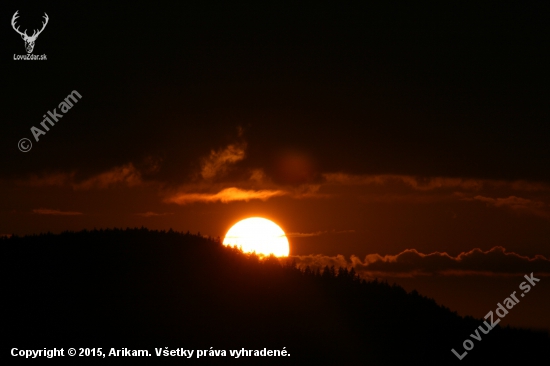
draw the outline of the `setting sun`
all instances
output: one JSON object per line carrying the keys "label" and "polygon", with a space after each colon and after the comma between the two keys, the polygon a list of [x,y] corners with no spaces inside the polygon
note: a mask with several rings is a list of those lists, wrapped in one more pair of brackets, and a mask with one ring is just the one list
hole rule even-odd
{"label": "setting sun", "polygon": [[268,256],[272,254],[278,257],[289,256],[289,243],[285,233],[278,225],[268,219],[257,217],[252,217],[240,221],[231,227],[224,238],[223,245],[236,246],[240,248],[246,253],[256,252],[259,256]]}

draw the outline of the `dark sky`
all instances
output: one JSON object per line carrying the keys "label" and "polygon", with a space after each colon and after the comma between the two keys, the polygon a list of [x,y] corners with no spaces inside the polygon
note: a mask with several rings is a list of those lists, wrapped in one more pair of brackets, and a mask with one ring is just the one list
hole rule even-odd
{"label": "dark sky", "polygon": [[[182,179],[191,167],[188,161],[234,136],[236,125],[244,127],[251,154],[246,164],[274,169],[269,157],[283,148],[299,149],[315,157],[319,171],[344,171],[352,173],[384,173],[550,181],[548,138],[548,7],[543,2],[513,6],[389,5],[295,4],[290,6],[278,3],[255,5],[201,2],[197,5],[110,4],[104,7],[94,2],[47,5],[43,2],[38,6],[19,4],[2,12],[4,95],[6,128],[2,134],[2,155],[8,168],[1,171],[4,177],[24,174],[39,168],[80,169],[91,173],[145,156],[160,155],[165,161],[162,173],[165,179]],[[54,132],[32,157],[20,155],[8,141],[17,140],[41,120],[42,111],[50,110],[72,90],[78,90],[86,100],[64,120],[67,127]],[[15,62],[10,55],[24,52],[22,41],[10,27],[11,14],[19,9],[21,26],[25,28],[39,27],[43,11],[49,14],[50,23],[37,40],[35,54],[47,53],[47,62]],[[7,163],[20,158],[20,165]]]}
{"label": "dark sky", "polygon": [[[405,257],[417,250],[416,267],[406,274],[382,270],[390,278],[401,278],[405,286],[416,287],[463,314],[480,313],[518,286],[516,281],[537,262],[536,271],[550,277],[550,142],[549,3],[541,1],[518,4],[394,4],[387,2],[290,4],[259,2],[255,5],[233,2],[73,2],[2,2],[0,22],[1,46],[0,60],[3,120],[0,138],[0,235],[143,225],[152,229],[188,230],[221,237],[237,220],[254,215],[270,218],[285,228],[291,244],[291,254],[318,261],[351,262],[354,254],[367,267],[369,255]],[[450,296],[440,278],[431,282],[413,274],[427,269],[425,254],[446,252],[454,259],[442,265],[446,276],[469,273],[468,277],[451,277],[456,291]],[[33,55],[47,55],[47,61],[14,60],[15,55],[26,55],[23,41],[11,27],[11,18],[18,9],[20,29],[39,29],[45,12],[50,21],[37,39]],[[39,126],[44,114],[55,109],[74,89],[83,97],[37,142],[30,129]],[[532,295],[538,310],[518,310],[514,324],[550,328],[550,318],[537,318],[549,304],[548,295]],[[499,282],[481,306],[459,300],[484,291],[469,285],[481,275]],[[472,268],[460,267],[460,254],[484,257]],[[32,150],[23,154],[16,146],[22,137],[32,140]],[[506,267],[511,257],[520,264]]]}

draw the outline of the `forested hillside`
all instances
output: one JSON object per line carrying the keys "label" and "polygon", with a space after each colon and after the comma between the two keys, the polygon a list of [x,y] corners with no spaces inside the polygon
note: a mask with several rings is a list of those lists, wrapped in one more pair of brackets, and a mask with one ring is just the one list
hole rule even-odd
{"label": "forested hillside", "polygon": [[[148,359],[124,359],[119,362],[147,362],[155,364],[162,361],[154,354],[156,348],[195,350],[226,350],[226,356],[164,357],[183,363],[221,364],[349,364],[356,362],[366,365],[470,365],[547,364],[549,347],[548,334],[496,327],[476,341],[469,336],[484,322],[478,319],[463,318],[415,292],[408,293],[400,287],[381,281],[365,281],[345,269],[327,268],[323,271],[300,271],[290,262],[271,258],[264,260],[221,245],[219,241],[187,233],[150,231],[146,229],[115,229],[63,233],[1,239],[4,280],[4,347],[7,354],[13,346],[22,349],[53,347],[102,347],[104,353],[112,348],[147,349],[154,355]],[[285,350],[290,356],[230,356],[230,350]],[[463,354],[464,339],[472,339],[475,346],[461,362],[451,351],[452,347]],[[76,365],[82,363],[83,359],[73,359]],[[100,364],[106,360],[87,360]],[[33,364],[44,360],[26,360]]]}

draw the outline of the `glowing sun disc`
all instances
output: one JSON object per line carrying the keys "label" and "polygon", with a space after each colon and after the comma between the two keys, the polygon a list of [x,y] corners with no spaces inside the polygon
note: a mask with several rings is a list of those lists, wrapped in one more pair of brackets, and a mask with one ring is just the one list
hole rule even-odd
{"label": "glowing sun disc", "polygon": [[241,248],[243,252],[248,253],[256,252],[256,254],[260,255],[268,256],[272,254],[278,257],[284,257],[289,255],[289,243],[285,233],[277,224],[267,219],[259,217],[252,217],[240,221],[231,227],[227,233],[223,241],[223,245],[234,246]]}

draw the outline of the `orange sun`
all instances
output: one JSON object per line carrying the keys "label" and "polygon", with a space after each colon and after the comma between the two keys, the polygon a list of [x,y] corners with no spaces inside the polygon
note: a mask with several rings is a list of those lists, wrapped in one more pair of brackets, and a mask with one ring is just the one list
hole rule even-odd
{"label": "orange sun", "polygon": [[254,252],[261,256],[268,256],[272,254],[278,257],[285,257],[289,255],[289,243],[285,233],[277,224],[267,219],[259,217],[252,217],[240,221],[231,227],[227,233],[223,241],[224,245],[240,247],[243,252],[248,253]]}

